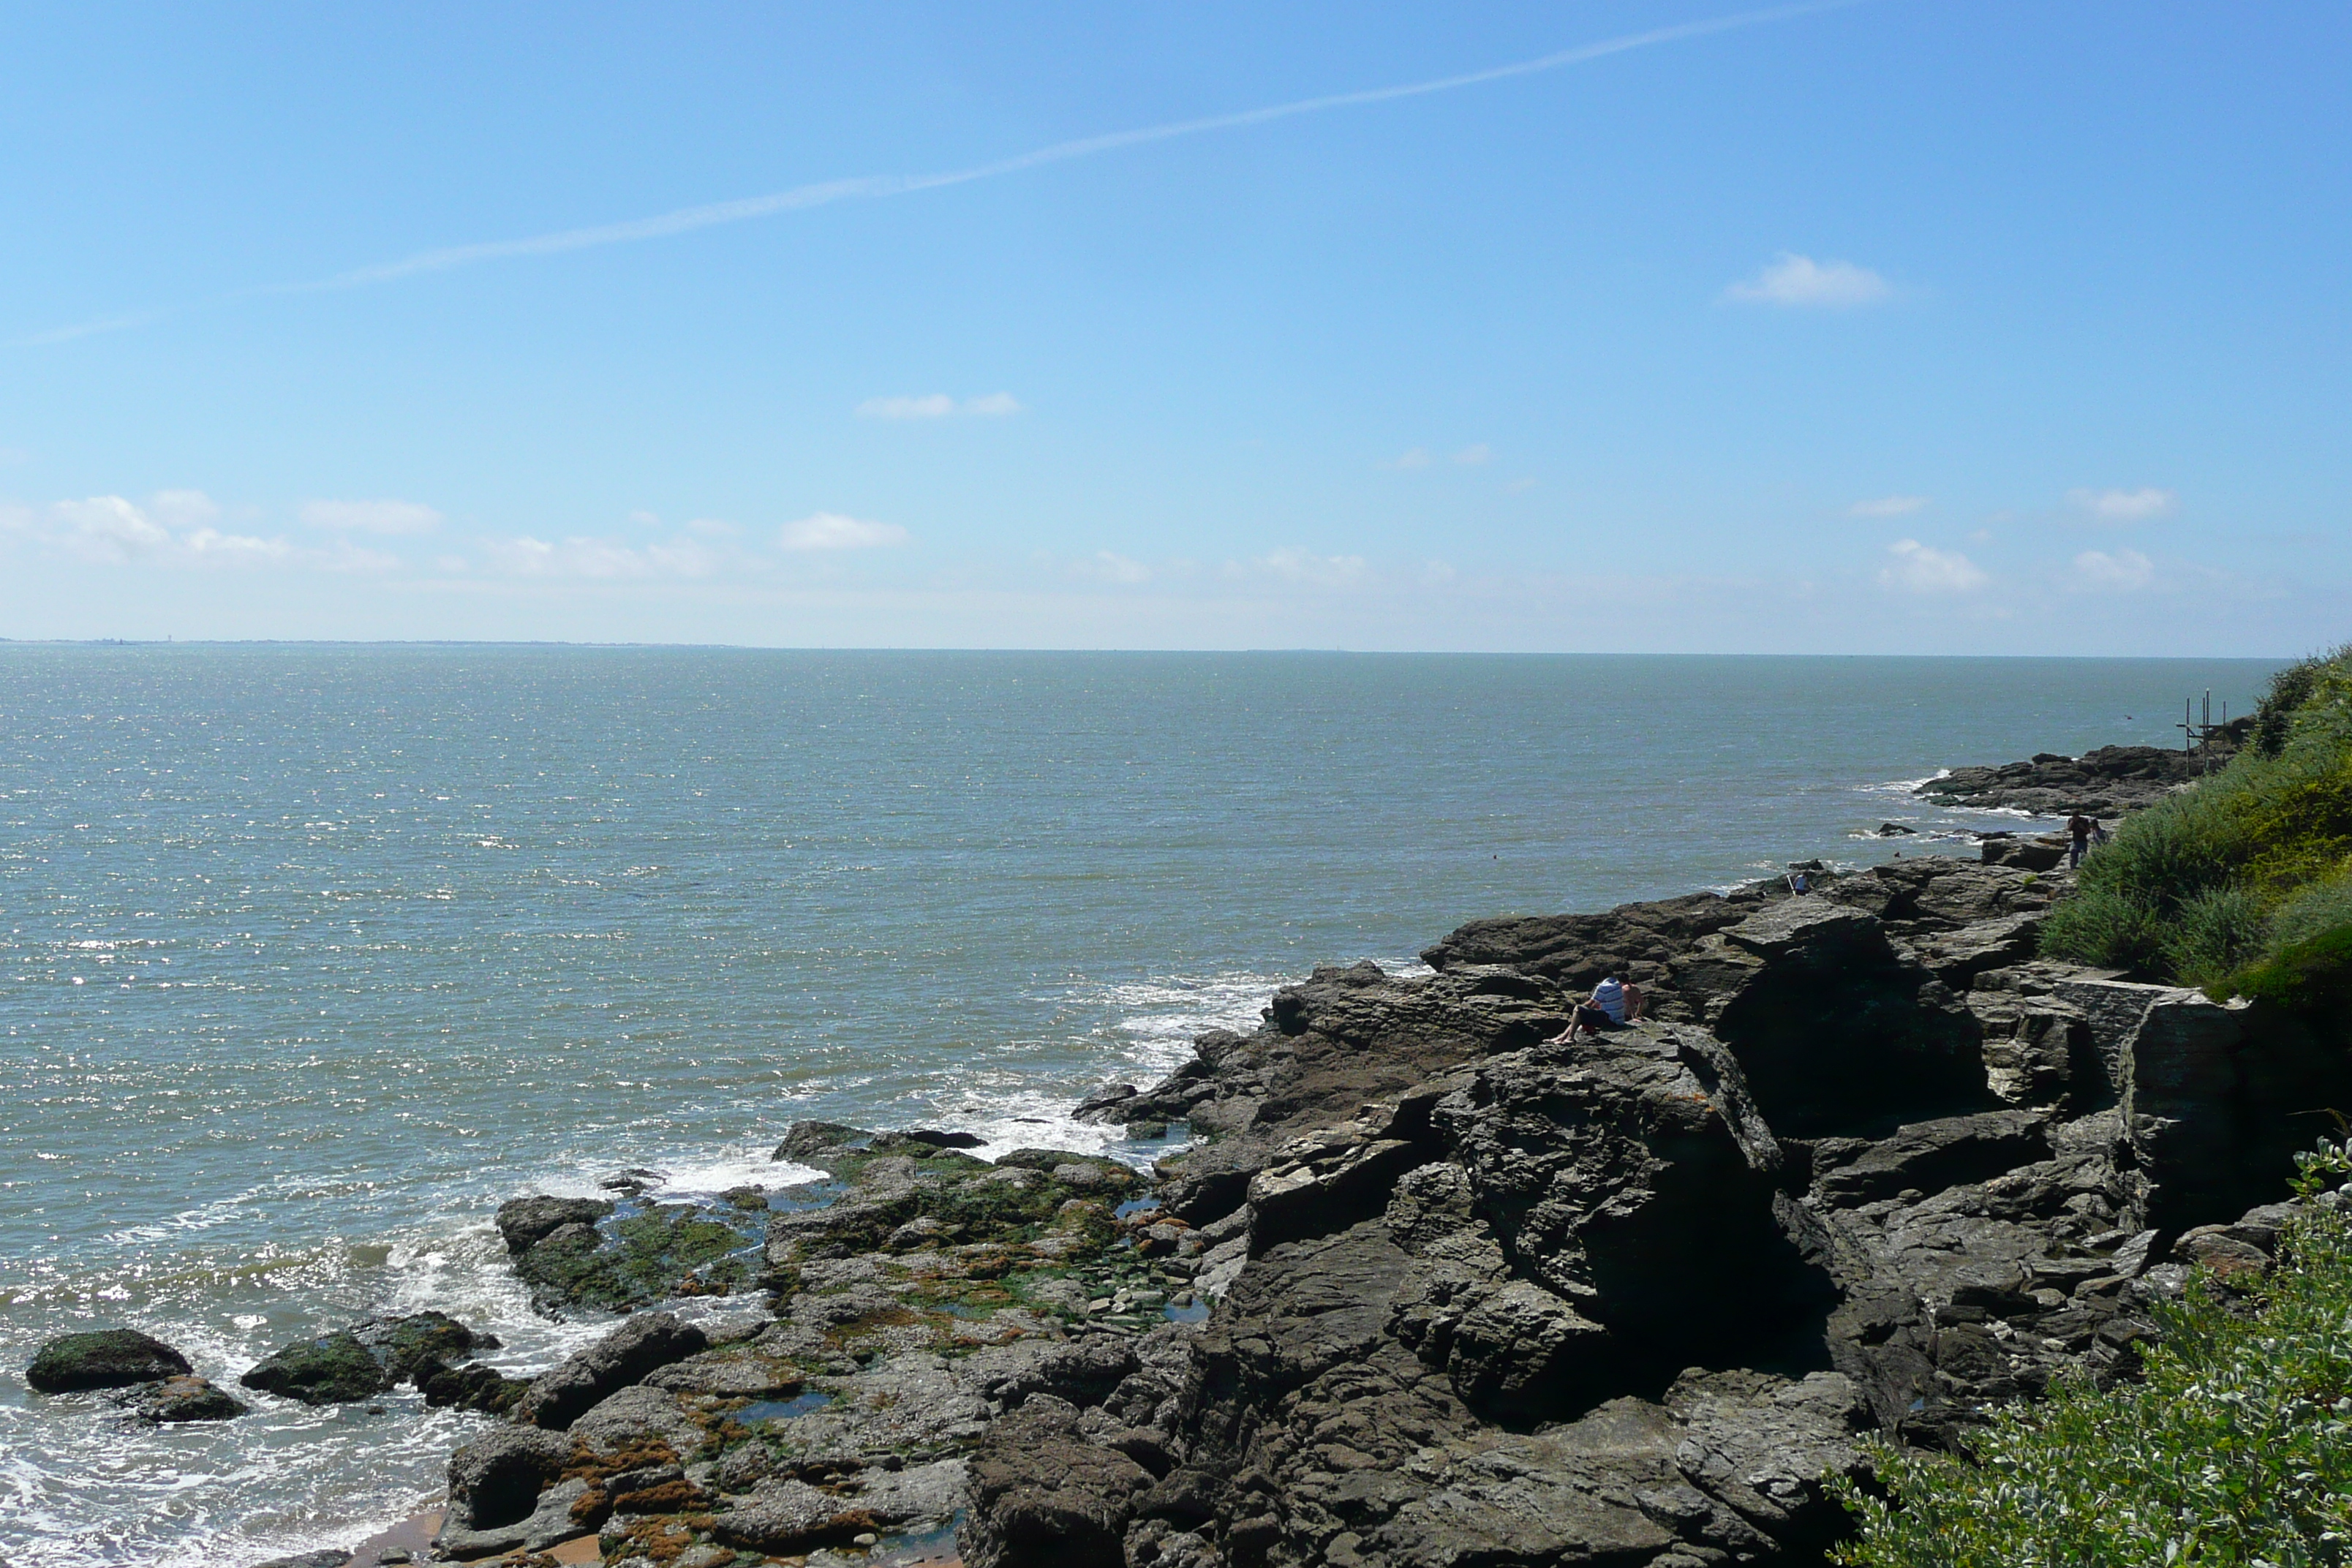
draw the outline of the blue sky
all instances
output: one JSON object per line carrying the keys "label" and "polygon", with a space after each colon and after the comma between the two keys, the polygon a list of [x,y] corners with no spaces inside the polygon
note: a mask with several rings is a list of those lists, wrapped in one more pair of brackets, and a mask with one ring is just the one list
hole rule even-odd
{"label": "blue sky", "polygon": [[[550,638],[827,645],[2286,655],[2352,637],[2347,276],[2352,15],[2336,6],[1885,0],[1766,12],[1670,0],[1481,5],[506,5],[9,7],[0,99],[0,636]],[[1162,135],[1114,138],[1333,98],[1349,100]]]}

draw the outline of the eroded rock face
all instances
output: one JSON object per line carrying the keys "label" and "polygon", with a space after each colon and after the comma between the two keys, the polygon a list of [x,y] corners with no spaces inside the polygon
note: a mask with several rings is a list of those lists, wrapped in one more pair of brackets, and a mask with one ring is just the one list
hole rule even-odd
{"label": "eroded rock face", "polygon": [[[798,1556],[963,1515],[959,1542],[973,1568],[1386,1568],[1816,1563],[1844,1525],[1824,1479],[1860,1474],[1865,1435],[1956,1447],[1990,1408],[2067,1375],[2134,1376],[2158,1302],[2200,1269],[2226,1281],[2261,1274],[2291,1210],[2227,1208],[2228,1184],[2181,1179],[2219,1150],[2243,1181],[2272,1183],[2270,1110],[2321,1082],[2320,1065],[2242,1015],[2032,957],[2052,878],[1930,857],[1853,875],[1572,917],[1474,923],[1431,950],[1435,974],[1402,980],[1368,964],[1326,969],[1276,994],[1258,1030],[1202,1036],[1193,1062],[1157,1086],[1097,1096],[1087,1114],[1129,1126],[1182,1120],[1209,1137],[1145,1179],[1097,1156],[1044,1148],[981,1162],[939,1136],[800,1123],[777,1152],[825,1179],[772,1191],[760,1274],[772,1310],[663,1352],[541,1379],[551,1416],[595,1397],[562,1434],[524,1426],[451,1476],[455,1527],[518,1545],[596,1530],[606,1560],[719,1565],[739,1550]],[[1571,994],[1612,971],[1649,987],[1649,1022],[1561,1044]],[[612,1221],[542,1206],[514,1215],[520,1258]]]}
{"label": "eroded rock face", "polygon": [[699,1328],[683,1323],[668,1311],[639,1314],[534,1381],[513,1411],[516,1422],[561,1432],[613,1393],[644,1381],[654,1371],[708,1349],[708,1340]]}
{"label": "eroded rock face", "polygon": [[[1815,1561],[1845,1525],[1822,1478],[1859,1472],[1864,1434],[1951,1447],[1997,1403],[2034,1394],[2061,1373],[2133,1376],[2158,1302],[2200,1268],[2227,1279],[2260,1272],[2284,1218],[2274,1205],[2236,1218],[2232,1194],[2179,1181],[2187,1156],[2241,1117],[2228,1157],[2277,1190],[2243,1110],[2321,1082],[2317,1068],[2276,1040],[2246,1057],[2250,1036],[2137,988],[2032,957],[2053,880],[2016,868],[1926,858],[1820,881],[1801,899],[1763,889],[1553,920],[1476,922],[1431,951],[1434,977],[1402,981],[1359,964],[1279,992],[1256,1033],[1203,1037],[1196,1061],[1161,1084],[1096,1102],[1105,1120],[1189,1119],[1216,1140],[1163,1164],[1159,1195],[1189,1225],[1196,1286],[1215,1303],[1156,1452],[1177,1461],[1148,1488],[1100,1458],[1105,1438],[1075,1426],[1045,1476],[1006,1453],[975,1492],[974,1562],[1005,1561],[1003,1529],[1024,1519],[1037,1550],[1133,1564],[1657,1564]],[[1555,1046],[1570,996],[1605,971],[1645,983],[1657,1022]],[[2222,1070],[2275,1063],[2225,1088]],[[1007,1510],[1025,1485],[1038,1505]]]}

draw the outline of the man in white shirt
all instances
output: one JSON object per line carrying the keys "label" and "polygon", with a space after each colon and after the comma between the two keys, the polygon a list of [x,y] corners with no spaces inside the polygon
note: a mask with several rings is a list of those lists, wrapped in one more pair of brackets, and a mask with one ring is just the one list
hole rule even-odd
{"label": "man in white shirt", "polygon": [[1612,974],[1596,985],[1588,1002],[1575,1006],[1568,1027],[1547,1043],[1557,1044],[1571,1041],[1580,1030],[1586,1030],[1597,1037],[1605,1029],[1618,1028],[1640,1020],[1643,1001],[1640,987],[1622,982]]}

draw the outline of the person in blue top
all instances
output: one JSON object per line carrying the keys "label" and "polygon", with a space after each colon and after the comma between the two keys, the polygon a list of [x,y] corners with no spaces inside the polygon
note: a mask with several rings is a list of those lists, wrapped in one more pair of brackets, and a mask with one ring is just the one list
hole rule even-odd
{"label": "person in blue top", "polygon": [[1568,1027],[1546,1043],[1554,1044],[1571,1042],[1580,1031],[1588,1031],[1597,1037],[1605,1029],[1621,1028],[1641,1018],[1644,999],[1639,986],[1620,981],[1614,974],[1607,976],[1595,987],[1589,1001],[1574,1007]]}

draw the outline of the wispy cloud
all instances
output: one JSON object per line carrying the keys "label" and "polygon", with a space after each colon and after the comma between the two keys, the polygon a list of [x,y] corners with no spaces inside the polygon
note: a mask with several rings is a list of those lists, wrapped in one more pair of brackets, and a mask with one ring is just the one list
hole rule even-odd
{"label": "wispy cloud", "polygon": [[330,550],[305,549],[282,538],[226,531],[214,525],[223,510],[202,491],[168,489],[152,496],[144,507],[116,494],[56,502],[42,515],[21,510],[11,514],[8,531],[69,558],[96,565],[186,567],[235,565],[292,564],[334,571],[383,571],[400,564],[394,557],[341,543]]}
{"label": "wispy cloud", "polygon": [[393,500],[353,501],[320,500],[304,502],[299,513],[301,521],[309,526],[349,532],[362,532],[384,535],[410,535],[432,532],[441,525],[443,515],[433,508],[417,503]]}
{"label": "wispy cloud", "polygon": [[[848,201],[881,199],[1003,176],[1068,161],[1181,138],[1259,125],[1300,116],[1440,94],[1511,79],[1536,75],[1635,51],[1847,8],[1865,0],[1802,0],[1794,4],[1756,9],[1625,35],[1496,67],[1399,85],[1318,96],[1270,106],[1070,140],[960,169],[921,175],[877,175],[821,181],[764,195],[675,210],[645,217],[509,239],[444,247],[346,271],[316,281],[246,290],[247,295],[298,292],[368,286],[498,260],[538,257],[648,240]],[[152,312],[52,330],[16,341],[21,344],[49,342],[145,323],[161,313]]]}
{"label": "wispy cloud", "polygon": [[1735,283],[1725,290],[1726,300],[1798,308],[1851,308],[1882,302],[1893,295],[1893,286],[1876,271],[1843,260],[1819,262],[1801,255],[1784,253],[1753,279]]}
{"label": "wispy cloud", "polygon": [[2102,523],[2123,524],[2148,520],[2172,510],[2178,497],[2172,491],[2150,487],[2135,489],[2080,488],[2068,492],[2068,501]]}
{"label": "wispy cloud", "polygon": [[1126,585],[1140,584],[1150,581],[1158,574],[1150,564],[1104,549],[1088,557],[1071,563],[1068,569],[1071,575],[1090,580]]}
{"label": "wispy cloud", "polygon": [[1491,460],[1493,454],[1489,445],[1479,443],[1455,452],[1452,456],[1452,461],[1459,465],[1473,466],[1484,465]]}
{"label": "wispy cloud", "polygon": [[947,417],[955,412],[955,400],[943,393],[919,396],[904,395],[869,398],[857,405],[856,412],[860,417],[888,419],[919,419]]}
{"label": "wispy cloud", "polygon": [[945,394],[887,396],[870,398],[856,406],[856,412],[860,417],[888,419],[922,419],[945,418],[958,414],[983,417],[1004,417],[1026,411],[1024,406],[1011,393],[1000,392],[959,401]]}
{"label": "wispy cloud", "polygon": [[1347,589],[1363,584],[1371,574],[1366,558],[1355,555],[1321,555],[1298,548],[1286,548],[1244,562],[1228,563],[1223,574],[1231,579],[1270,579],[1291,584],[1328,589]]}
{"label": "wispy cloud", "polygon": [[1929,498],[1921,496],[1892,495],[1856,502],[1848,509],[1848,515],[1859,518],[1886,519],[1909,515],[1924,510],[1929,503]]}
{"label": "wispy cloud", "polygon": [[2130,592],[2147,587],[2154,581],[2155,568],[2148,557],[2136,551],[2120,548],[2113,552],[2090,551],[2075,555],[2073,563],[2077,576],[2085,586],[2103,592]]}
{"label": "wispy cloud", "polygon": [[46,330],[14,340],[11,346],[28,347],[60,343],[87,337],[135,329],[161,320],[165,312],[152,311],[139,314],[118,315]]}
{"label": "wispy cloud", "polygon": [[1916,594],[1934,595],[1966,593],[1982,587],[1990,581],[1989,575],[1961,553],[1937,550],[1906,538],[1888,546],[1892,563],[1881,571],[1879,578],[1882,587]]}
{"label": "wispy cloud", "polygon": [[899,524],[862,520],[841,514],[822,512],[782,525],[779,539],[783,549],[797,552],[854,550],[898,546],[908,542],[909,532]]}
{"label": "wispy cloud", "polygon": [[525,577],[615,581],[708,577],[719,568],[721,560],[712,551],[693,541],[633,546],[615,540],[572,536],[556,543],[524,535],[511,540],[491,542],[486,548],[490,565],[507,574]]}
{"label": "wispy cloud", "polygon": [[1383,461],[1379,466],[1383,468],[1398,470],[1415,470],[1426,468],[1431,465],[1433,459],[1427,449],[1414,447],[1394,458]]}

